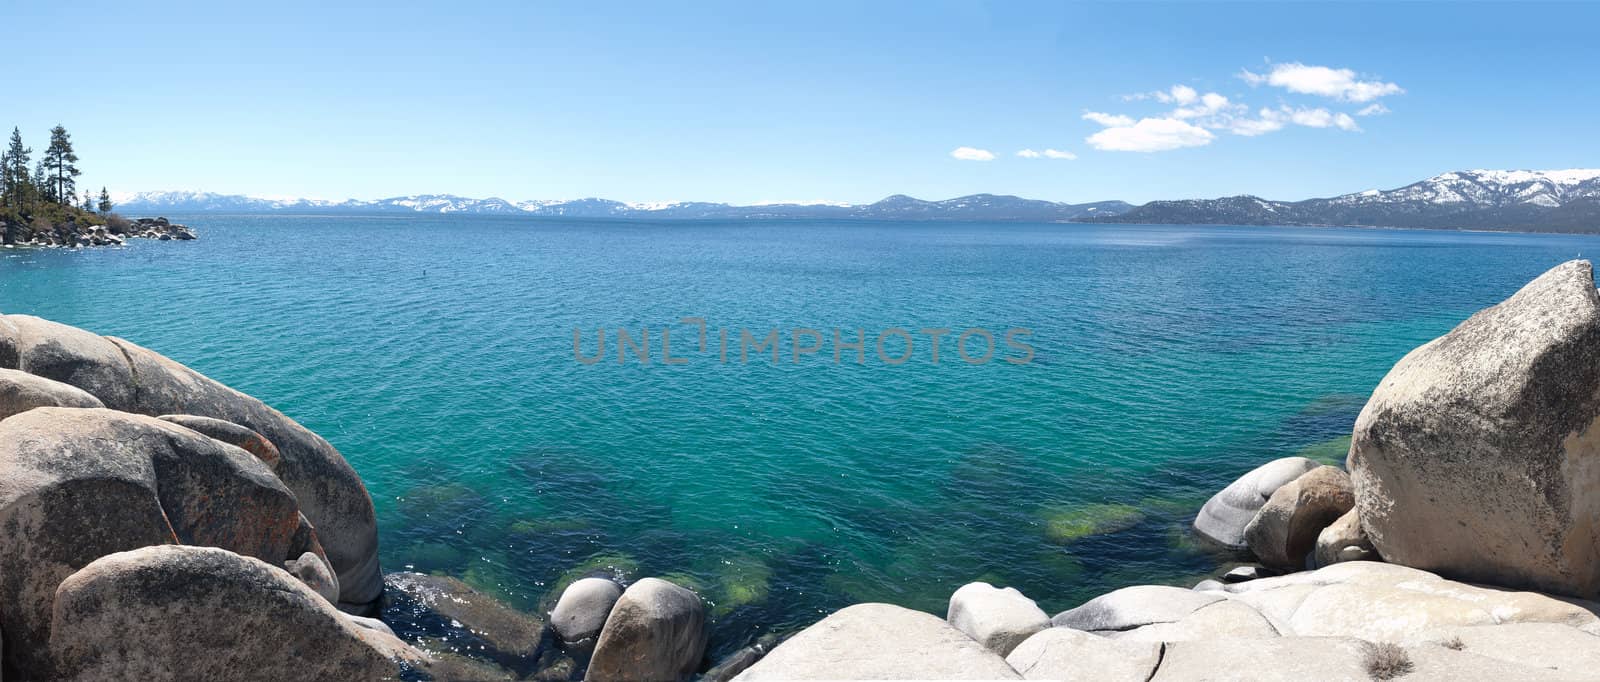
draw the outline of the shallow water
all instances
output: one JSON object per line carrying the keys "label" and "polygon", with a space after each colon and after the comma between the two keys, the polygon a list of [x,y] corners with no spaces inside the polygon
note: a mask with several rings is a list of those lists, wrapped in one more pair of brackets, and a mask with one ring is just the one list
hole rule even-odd
{"label": "shallow water", "polygon": [[[1217,565],[1188,539],[1187,522],[1209,494],[1263,460],[1303,451],[1334,460],[1366,396],[1398,357],[1561,261],[1600,251],[1600,237],[1301,228],[881,223],[637,223],[442,216],[346,217],[174,215],[201,232],[201,241],[93,250],[0,250],[0,311],[38,315],[136,341],[268,402],[334,442],[364,477],[379,511],[384,567],[448,573],[533,610],[563,576],[606,566],[632,577],[661,574],[695,586],[713,603],[713,651],[726,652],[771,629],[793,629],[849,602],[886,601],[942,613],[950,591],[975,578],[1017,586],[1051,612],[1132,582],[1190,582]],[[895,367],[878,359],[870,338],[887,328],[1030,328],[1031,363],[962,363],[946,336],[938,365],[919,333],[911,360]],[[821,329],[825,347],[794,364],[786,331],[781,361],[738,362],[738,329]],[[865,364],[833,363],[831,329],[869,330]],[[651,329],[652,363],[616,362],[617,328]],[[597,326],[608,331],[608,359],[590,366],[574,360],[573,329],[582,328],[582,353],[594,354]],[[697,327],[673,324],[686,315],[707,319],[709,350],[699,353]],[[682,365],[662,364],[659,334],[667,325]],[[733,334],[731,362],[718,362],[717,330]]]}

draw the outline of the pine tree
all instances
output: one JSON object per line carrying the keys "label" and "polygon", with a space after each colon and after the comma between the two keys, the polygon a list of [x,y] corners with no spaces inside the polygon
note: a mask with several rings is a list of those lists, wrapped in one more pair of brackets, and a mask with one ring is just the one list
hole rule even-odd
{"label": "pine tree", "polygon": [[68,133],[63,126],[59,125],[52,129],[50,144],[45,153],[44,160],[48,174],[49,181],[54,184],[53,199],[63,206],[71,205],[75,196],[75,178],[82,173],[74,164],[80,159],[74,152]]}
{"label": "pine tree", "polygon": [[59,203],[59,199],[55,193],[55,187],[47,170],[45,160],[41,159],[36,165],[31,183],[35,189],[39,198],[52,203]]}
{"label": "pine tree", "polygon": [[6,151],[0,154],[0,203],[16,206],[25,202],[31,193],[31,182],[28,169],[32,150],[24,146],[19,129],[14,127],[9,146]]}
{"label": "pine tree", "polygon": [[113,204],[106,188],[103,186],[99,196],[98,205],[98,209],[101,214],[109,214],[113,209]]}

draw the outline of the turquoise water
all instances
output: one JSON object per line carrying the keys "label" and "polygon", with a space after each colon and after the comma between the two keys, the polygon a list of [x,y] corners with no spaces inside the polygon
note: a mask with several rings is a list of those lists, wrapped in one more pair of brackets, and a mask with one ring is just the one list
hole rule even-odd
{"label": "turquoise water", "polygon": [[[667,575],[695,586],[714,604],[714,652],[725,652],[770,629],[787,630],[852,601],[887,601],[942,613],[949,592],[975,578],[1017,586],[1052,613],[1125,583],[1192,581],[1219,561],[1191,544],[1186,525],[1205,497],[1257,463],[1312,447],[1334,456],[1371,388],[1401,355],[1560,261],[1600,251],[1600,238],[1342,229],[980,224],[562,222],[490,217],[311,217],[176,215],[203,235],[196,243],[137,242],[121,250],[0,250],[0,311],[34,314],[137,341],[274,405],[334,442],[365,478],[379,511],[385,568],[448,572],[533,610],[563,575],[605,565],[634,576]],[[888,366],[867,346],[865,364],[833,363],[831,344],[793,364],[785,331],[783,361],[718,362],[716,330],[749,331],[856,328],[1029,328],[1030,364],[960,362],[946,336],[940,364],[930,362],[926,336],[917,335],[912,361]],[[653,363],[616,362],[617,328],[651,329]],[[660,362],[660,330],[687,315],[706,318],[712,348],[698,353],[696,327],[673,325],[674,366]],[[598,326],[609,333],[608,360],[590,366],[574,360],[573,329],[592,355]]]}

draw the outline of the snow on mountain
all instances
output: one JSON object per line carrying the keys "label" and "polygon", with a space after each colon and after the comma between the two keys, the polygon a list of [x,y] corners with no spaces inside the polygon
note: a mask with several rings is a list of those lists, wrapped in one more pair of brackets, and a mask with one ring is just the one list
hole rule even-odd
{"label": "snow on mountain", "polygon": [[857,206],[844,203],[818,201],[737,206],[719,203],[678,201],[627,203],[593,197],[569,200],[532,200],[513,202],[498,198],[477,199],[443,194],[416,195],[372,200],[336,201],[253,197],[187,191],[119,194],[112,197],[120,211],[135,214],[198,212],[405,212],[524,215],[599,218],[718,219],[832,219],[1062,221],[1097,215],[1114,215],[1132,208],[1121,201],[1078,205],[985,194],[940,201],[925,201],[898,194],[873,204]]}
{"label": "snow on mountain", "polygon": [[1342,225],[1465,229],[1600,232],[1600,169],[1540,170],[1477,170],[1448,172],[1392,190],[1370,190],[1333,197],[1290,202],[1261,200],[1253,197],[1233,197],[1205,200],[1155,201],[1110,218],[1093,218],[1098,222],[1173,224],[1295,225]]}
{"label": "snow on mountain", "polygon": [[1600,169],[1579,169],[1540,171],[1516,170],[1483,170],[1479,169],[1444,173],[1404,187],[1386,191],[1371,190],[1332,198],[1329,202],[1346,205],[1392,204],[1411,202],[1434,204],[1460,204],[1481,207],[1503,207],[1524,204],[1554,208],[1576,199],[1600,197]]}

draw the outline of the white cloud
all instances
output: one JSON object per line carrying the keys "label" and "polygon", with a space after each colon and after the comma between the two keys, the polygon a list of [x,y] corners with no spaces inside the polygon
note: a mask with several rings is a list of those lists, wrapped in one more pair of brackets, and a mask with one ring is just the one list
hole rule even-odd
{"label": "white cloud", "polygon": [[1082,118],[1106,127],[1123,127],[1133,125],[1135,122],[1133,118],[1123,115],[1114,115],[1105,113],[1089,111],[1083,114]]}
{"label": "white cloud", "polygon": [[1016,152],[1016,156],[1023,158],[1034,159],[1045,158],[1050,159],[1069,160],[1073,160],[1077,159],[1077,155],[1072,152],[1046,148],[1043,152],[1030,149],[1024,149]]}
{"label": "white cloud", "polygon": [[1373,103],[1363,108],[1356,113],[1357,116],[1369,116],[1380,115],[1390,113],[1389,109],[1381,103]]}
{"label": "white cloud", "polygon": [[955,149],[950,152],[950,156],[958,160],[973,161],[990,161],[995,158],[995,154],[987,150],[964,146]]}
{"label": "white cloud", "polygon": [[1086,142],[1093,148],[1106,151],[1152,152],[1207,145],[1216,137],[1208,130],[1174,118],[1145,118],[1129,125],[1108,127],[1086,138]]}
{"label": "white cloud", "polygon": [[1334,98],[1343,101],[1360,103],[1367,102],[1386,96],[1405,93],[1403,89],[1395,83],[1375,80],[1359,80],[1354,70],[1294,63],[1273,64],[1267,74],[1259,74],[1244,69],[1239,76],[1252,86],[1267,85],[1283,88],[1291,92]]}

